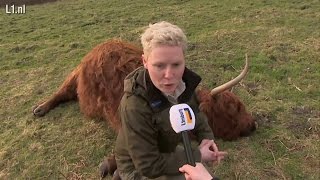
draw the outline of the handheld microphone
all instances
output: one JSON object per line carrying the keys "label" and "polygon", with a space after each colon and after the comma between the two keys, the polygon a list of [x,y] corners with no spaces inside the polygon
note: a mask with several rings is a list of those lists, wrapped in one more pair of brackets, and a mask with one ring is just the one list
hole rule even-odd
{"label": "handheld microphone", "polygon": [[195,161],[192,153],[191,146],[189,138],[187,131],[190,130],[194,129],[195,123],[195,115],[193,111],[189,105],[185,104],[176,104],[178,105],[173,105],[170,109],[169,113],[170,115],[170,122],[173,129],[176,133],[180,133],[181,132],[183,140],[184,147],[187,159],[188,164],[194,166],[195,166]]}

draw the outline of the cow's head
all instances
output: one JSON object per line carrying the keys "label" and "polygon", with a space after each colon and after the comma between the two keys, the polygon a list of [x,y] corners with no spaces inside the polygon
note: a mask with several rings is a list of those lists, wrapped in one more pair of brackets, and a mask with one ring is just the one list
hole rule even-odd
{"label": "cow's head", "polygon": [[244,105],[236,95],[227,90],[232,87],[241,81],[245,76],[248,71],[248,61],[246,56],[246,65],[244,69],[239,76],[232,80],[210,91],[204,89],[200,89],[197,91],[197,95],[200,102],[200,111],[204,112],[207,116],[209,124],[215,136],[216,137],[220,137],[226,140],[233,140],[241,136],[247,136],[256,129],[256,125],[254,120],[250,114],[246,110]]}

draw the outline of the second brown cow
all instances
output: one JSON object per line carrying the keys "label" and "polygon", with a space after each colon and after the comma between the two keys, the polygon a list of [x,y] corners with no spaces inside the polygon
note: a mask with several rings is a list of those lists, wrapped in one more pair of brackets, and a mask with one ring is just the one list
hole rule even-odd
{"label": "second brown cow", "polygon": [[[135,69],[142,65],[141,56],[143,52],[140,48],[132,44],[117,40],[110,40],[98,45],[86,55],[78,66],[69,75],[56,93],[55,93],[47,100],[37,105],[33,109],[34,116],[43,116],[52,109],[61,103],[72,100],[79,100],[81,110],[86,116],[94,118],[104,118],[116,131],[120,126],[120,120],[118,120],[116,112],[121,98],[123,94],[123,81],[126,76]],[[227,83],[212,90],[211,91],[203,88],[196,91],[200,104],[200,110],[207,115],[209,124],[215,136],[227,140],[233,140],[239,137],[248,135],[256,129],[255,122],[251,115],[246,110],[245,106],[236,95],[227,90],[243,79],[248,70],[247,62],[244,71],[236,78]]]}

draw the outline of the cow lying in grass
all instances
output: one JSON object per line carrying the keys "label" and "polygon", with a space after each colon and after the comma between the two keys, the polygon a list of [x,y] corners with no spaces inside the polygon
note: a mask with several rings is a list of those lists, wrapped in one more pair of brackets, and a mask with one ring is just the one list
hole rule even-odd
{"label": "cow lying in grass", "polygon": [[[72,100],[78,100],[80,104],[80,108],[82,113],[89,117],[96,118],[103,118],[116,130],[121,126],[120,121],[117,117],[117,109],[123,94],[123,81],[126,76],[135,69],[142,66],[141,56],[143,52],[140,48],[128,43],[116,40],[112,40],[103,43],[97,46],[83,58],[82,62],[70,73],[57,92],[52,95],[49,99],[33,108],[33,114],[36,116],[43,116],[52,109],[61,103]],[[237,96],[228,90],[243,79],[248,70],[248,65],[246,60],[246,66],[240,75],[234,79],[210,91],[204,88],[199,89],[196,91],[200,106],[200,110],[206,114],[208,118],[208,122],[215,136],[224,140],[233,140],[239,137],[248,135],[256,129],[255,122],[251,115],[246,110],[244,105]]]}

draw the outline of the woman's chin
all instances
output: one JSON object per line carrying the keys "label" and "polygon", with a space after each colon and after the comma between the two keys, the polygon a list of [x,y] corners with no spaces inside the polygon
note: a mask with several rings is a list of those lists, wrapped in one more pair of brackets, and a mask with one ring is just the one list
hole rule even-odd
{"label": "woman's chin", "polygon": [[169,95],[169,94],[172,95],[174,94],[176,87],[177,86],[172,85],[170,86],[164,86],[160,89],[162,93]]}
{"label": "woman's chin", "polygon": [[174,91],[164,91],[164,94],[169,95],[173,95],[174,93]]}

